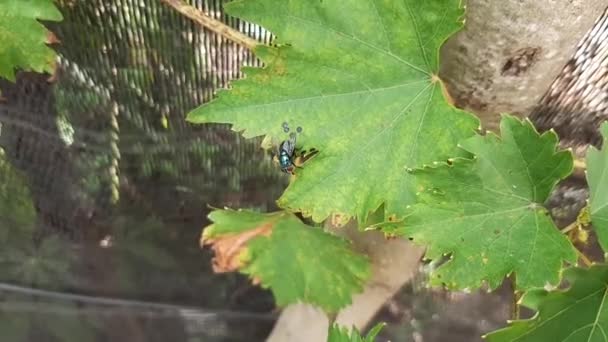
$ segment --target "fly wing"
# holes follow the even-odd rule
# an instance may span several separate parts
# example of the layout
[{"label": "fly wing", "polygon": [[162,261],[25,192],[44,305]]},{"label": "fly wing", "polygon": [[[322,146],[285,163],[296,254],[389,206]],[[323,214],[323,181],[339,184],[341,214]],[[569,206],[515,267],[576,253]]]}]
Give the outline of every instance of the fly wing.
[{"label": "fly wing", "polygon": [[285,143],[284,148],[285,146],[285,151],[291,156],[294,152],[296,144],[296,134],[292,132],[289,137],[289,138]]}]

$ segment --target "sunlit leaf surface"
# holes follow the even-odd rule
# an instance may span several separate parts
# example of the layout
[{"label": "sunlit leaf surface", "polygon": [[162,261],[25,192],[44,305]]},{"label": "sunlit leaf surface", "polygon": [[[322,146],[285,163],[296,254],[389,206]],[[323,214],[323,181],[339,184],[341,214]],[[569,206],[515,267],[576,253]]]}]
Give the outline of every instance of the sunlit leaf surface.
[{"label": "sunlit leaf surface", "polygon": [[297,175],[278,202],[282,207],[303,212],[318,222],[333,214],[339,214],[345,219],[356,215],[361,223],[384,202],[385,219],[402,217],[405,206],[414,200],[413,177],[405,172],[406,168],[418,167],[436,160],[444,160],[457,154],[456,142],[472,135],[479,122],[475,118],[448,105],[443,97],[441,83],[436,76],[438,68],[438,50],[443,41],[462,26],[460,18],[464,14],[459,0],[422,1],[291,0],[287,1],[261,0],[234,1],[225,7],[228,13],[263,26],[276,34],[278,47],[258,46],[254,52],[266,63],[265,69],[245,69],[246,78],[233,84],[233,90],[220,92],[216,101],[190,112],[188,119],[195,123],[214,122],[230,123],[247,137],[268,135],[277,142],[287,138],[286,127],[293,133],[302,128],[297,137],[297,147],[303,149],[316,148],[320,152],[296,171]]}]

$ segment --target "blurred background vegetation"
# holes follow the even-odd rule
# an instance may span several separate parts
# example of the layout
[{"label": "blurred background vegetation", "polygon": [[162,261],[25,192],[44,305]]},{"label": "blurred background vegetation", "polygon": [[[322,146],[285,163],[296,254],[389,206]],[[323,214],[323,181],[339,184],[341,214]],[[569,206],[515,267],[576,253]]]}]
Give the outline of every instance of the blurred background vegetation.
[{"label": "blurred background vegetation", "polygon": [[[259,66],[258,62],[249,52],[200,27],[159,2],[138,0],[66,0],[57,2],[65,21],[47,24],[59,42],[54,46],[60,56],[51,83],[48,75],[20,73],[16,84],[1,81],[2,101],[0,109],[0,241],[1,289],[0,320],[1,341],[224,341],[261,340],[268,332],[276,316],[271,295],[251,285],[244,277],[235,274],[212,275],[209,253],[198,248],[199,234],[210,206],[249,207],[265,211],[272,209],[287,180],[259,147],[260,140],[245,140],[222,125],[192,126],[183,120],[188,111],[212,98],[214,91],[240,75],[239,65]],[[270,34],[255,26],[222,16],[221,1],[200,1],[192,3],[211,15],[267,41]],[[10,285],[45,291],[41,293],[12,289]],[[105,302],[109,297],[132,301]],[[228,329],[235,323],[240,329]]]}]

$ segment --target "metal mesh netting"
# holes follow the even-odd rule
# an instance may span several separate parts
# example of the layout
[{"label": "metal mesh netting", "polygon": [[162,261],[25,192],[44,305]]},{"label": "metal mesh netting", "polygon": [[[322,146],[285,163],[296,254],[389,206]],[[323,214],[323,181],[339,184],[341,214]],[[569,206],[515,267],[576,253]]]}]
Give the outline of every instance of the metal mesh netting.
[{"label": "metal mesh netting", "polygon": [[[20,72],[16,84],[1,81],[0,132],[0,240],[4,246],[0,251],[1,278],[0,295],[0,341],[262,341],[276,319],[271,296],[237,275],[212,276],[208,253],[200,250],[197,243],[208,205],[271,209],[286,180],[259,148],[259,141],[247,141],[220,125],[192,126],[184,121],[185,112],[212,98],[214,91],[240,75],[239,66],[260,66],[250,52],[200,27],[159,2],[130,0],[98,1],[59,1],[65,21],[48,26],[59,39],[57,67],[50,83],[47,76]],[[271,36],[257,26],[226,17],[220,11],[221,1],[194,1],[195,6],[266,43]]]},{"label": "metal mesh netting", "polygon": [[578,154],[583,155],[587,144],[597,145],[602,141],[598,129],[600,124],[608,118],[608,38],[608,8],[583,38],[577,47],[575,55],[568,62],[563,70],[540,101],[530,117],[539,130],[555,129],[562,140],[562,145],[579,147]]},{"label": "metal mesh netting", "polygon": [[[211,99],[215,91],[241,75],[240,66],[261,66],[250,52],[200,27],[156,0],[59,0],[64,21],[48,25],[60,42],[55,47],[59,54],[54,76],[20,73],[16,83],[0,82],[0,266],[0,341],[263,341],[277,318],[271,294],[250,284],[248,280],[238,275],[212,275],[209,253],[199,248],[197,242],[209,205],[271,210],[287,180],[259,147],[259,140],[246,141],[223,125],[189,125],[183,118],[190,109]],[[509,302],[499,294],[451,294],[449,298],[430,299],[437,294],[409,287],[388,304],[376,319],[393,322],[386,330],[392,340],[469,341],[502,324]],[[605,53],[605,19],[599,20],[592,37],[578,49],[586,57],[573,60],[564,71],[571,85],[586,77],[584,60],[590,56],[602,66]],[[267,44],[272,37],[260,27],[222,15],[220,0],[193,0],[188,3]],[[549,120],[566,101],[561,94],[546,95],[535,121]],[[574,92],[572,97],[586,97],[586,93]]]}]

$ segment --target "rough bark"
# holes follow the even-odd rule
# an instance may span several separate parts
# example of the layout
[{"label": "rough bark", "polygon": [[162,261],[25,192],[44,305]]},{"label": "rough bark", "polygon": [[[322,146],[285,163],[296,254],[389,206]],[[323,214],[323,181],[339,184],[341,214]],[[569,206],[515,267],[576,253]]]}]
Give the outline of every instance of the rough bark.
[{"label": "rough bark", "polygon": [[528,115],[574,53],[578,43],[602,13],[608,3],[604,0],[550,0],[544,1],[524,0],[514,1],[492,0],[468,0],[465,28],[448,40],[442,49],[440,75],[445,82],[456,106],[466,109],[480,115],[485,126],[489,129],[495,129],[500,113],[508,112],[522,116]]}]

